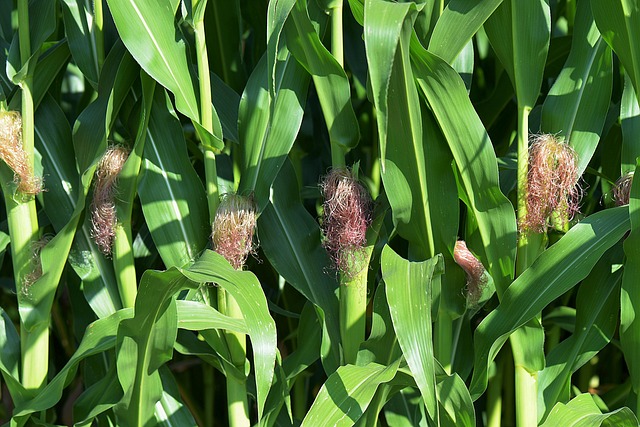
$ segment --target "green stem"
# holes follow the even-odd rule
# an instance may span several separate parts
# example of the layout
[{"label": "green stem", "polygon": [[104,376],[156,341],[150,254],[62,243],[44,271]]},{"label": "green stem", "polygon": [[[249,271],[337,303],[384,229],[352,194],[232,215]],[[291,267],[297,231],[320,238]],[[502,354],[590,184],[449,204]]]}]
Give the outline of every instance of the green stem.
[{"label": "green stem", "polygon": [[[37,240],[38,230],[37,215],[34,198],[30,198],[25,201],[19,200],[23,195],[17,194],[14,201],[13,191],[5,187],[3,179],[3,185],[9,230],[11,237],[11,247],[16,287],[18,294],[18,302],[21,308],[27,303],[31,305],[39,301],[30,301],[30,289],[25,283],[25,278],[32,270],[33,242]],[[48,368],[49,338],[49,313],[42,313],[42,317],[31,323],[31,329],[27,330],[25,320],[21,315],[22,382],[25,389],[37,389],[46,383]],[[28,70],[25,79],[21,82],[22,94],[22,143],[29,167],[29,173],[34,174],[34,105],[32,93],[34,64]],[[28,4],[27,0],[19,0],[18,5],[18,28],[20,40],[20,52],[22,67],[26,66],[31,56],[29,16]]]},{"label": "green stem", "polygon": [[[207,0],[194,0],[193,2],[195,35],[199,81],[200,103],[200,117],[202,127],[210,133],[214,134],[213,123],[213,117],[212,96],[210,78],[210,71],[206,43],[204,19]],[[219,193],[217,179],[217,170],[215,154],[210,147],[204,146],[204,157],[206,188],[210,220],[213,221],[219,202]]]},{"label": "green stem", "polygon": [[134,307],[137,293],[137,283],[133,251],[133,243],[130,220],[130,216],[129,219],[122,223],[117,223],[113,248],[113,261],[119,292],[124,309]]},{"label": "green stem", "polygon": [[500,357],[497,363],[497,372],[489,381],[487,392],[487,427],[501,427],[502,407],[503,402],[502,398],[502,394],[504,367],[504,357]]},{"label": "green stem", "polygon": [[[331,11],[331,53],[339,64],[344,68],[344,49],[343,26],[343,0],[334,0]],[[345,159],[346,149],[333,141],[331,141],[332,166],[334,169],[345,168],[346,164]]]},{"label": "green stem", "polygon": [[[520,340],[525,337],[517,331],[510,338],[512,345],[513,356],[515,367],[516,424],[519,427],[537,426],[537,372],[529,371],[526,366],[527,355],[520,350],[528,347]],[[527,210],[526,200],[527,196],[527,179],[529,167],[528,126],[528,117],[531,107],[518,105],[518,126],[517,145],[518,169],[517,173],[518,225],[523,224],[526,218]],[[516,264],[516,277],[523,273],[531,264],[537,255],[538,248],[529,244],[537,241],[537,238],[530,242],[530,236],[526,230],[518,233],[518,240]]]},{"label": "green stem", "polygon": [[[230,427],[245,427],[250,425],[246,384],[246,380],[239,380],[228,374],[227,379],[227,398],[229,423]],[[225,337],[230,353],[232,362],[240,371],[244,371],[244,366],[246,359],[246,336],[243,334],[226,331]],[[220,287],[218,290],[218,308],[221,313],[234,318],[243,318],[242,311],[232,296],[227,293]]]},{"label": "green stem", "polygon": [[[21,308],[27,303],[32,304],[29,287],[25,286],[24,278],[32,272],[33,242],[37,240],[37,225],[32,222],[31,210],[36,208],[33,201],[27,202],[17,201],[13,196],[13,189],[7,183],[12,182],[11,172],[7,171],[2,176],[2,185],[7,214],[8,227],[11,238],[11,250],[18,303]],[[48,317],[40,319],[37,330],[28,330],[22,318],[20,332],[22,355],[22,385],[28,389],[36,389],[44,385],[47,376],[48,360]]]},{"label": "green stem", "polygon": [[96,53],[98,64],[98,71],[100,71],[104,62],[105,55],[104,48],[104,20],[103,7],[102,0],[94,0],[94,23],[93,21],[95,38],[96,48]]},{"label": "green stem", "polygon": [[[519,107],[518,110],[517,161],[517,212],[518,226],[525,221],[527,214],[526,198],[527,194],[528,159],[528,116],[530,109],[529,107]],[[518,233],[518,242],[516,268],[516,277],[520,275],[530,264],[527,254],[528,235],[526,231]]]},{"label": "green stem", "polygon": [[[213,134],[213,114],[209,64],[206,43],[204,19],[207,0],[193,0],[194,21],[199,81],[201,120],[202,127],[207,131]],[[244,427],[250,425],[246,384],[246,380],[239,380],[228,374],[227,379],[227,397],[229,426],[234,427]],[[204,160],[207,197],[210,221],[213,222],[220,200],[217,178],[217,170],[215,154],[210,147],[204,146]],[[225,332],[225,338],[231,354],[232,363],[243,372],[246,359],[246,335],[230,332]],[[234,299],[221,288],[218,288],[218,307],[221,313],[237,318],[243,318],[242,312]]]},{"label": "green stem", "polygon": [[304,418],[307,412],[306,391],[306,376],[303,374],[297,376],[294,383],[293,388],[293,406],[292,410],[294,419],[301,420]]},{"label": "green stem", "polygon": [[343,344],[344,358],[344,364],[355,364],[360,344],[364,342],[365,336],[367,295],[367,282],[368,264],[365,264],[365,268],[353,276],[348,278],[341,274],[340,295],[339,299],[340,315],[340,326],[341,340]]},{"label": "green stem", "polygon": [[[537,427],[537,373],[530,372],[523,366],[516,362],[515,367],[516,403],[516,427]],[[514,353],[514,360],[516,359]]]},{"label": "green stem", "polygon": [[436,357],[447,373],[451,373],[452,364],[453,320],[449,312],[445,310],[439,310],[435,331],[435,341],[434,345]]}]

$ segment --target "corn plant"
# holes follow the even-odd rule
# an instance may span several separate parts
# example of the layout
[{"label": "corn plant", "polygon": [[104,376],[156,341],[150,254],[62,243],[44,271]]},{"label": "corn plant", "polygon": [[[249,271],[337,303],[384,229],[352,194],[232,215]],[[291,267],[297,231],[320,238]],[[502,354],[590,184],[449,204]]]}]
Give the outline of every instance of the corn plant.
[{"label": "corn plant", "polygon": [[419,426],[637,426],[640,406],[640,189],[632,180],[640,161],[640,0],[2,0],[0,10],[0,180],[4,207],[0,224],[0,323],[1,421],[11,426]]}]

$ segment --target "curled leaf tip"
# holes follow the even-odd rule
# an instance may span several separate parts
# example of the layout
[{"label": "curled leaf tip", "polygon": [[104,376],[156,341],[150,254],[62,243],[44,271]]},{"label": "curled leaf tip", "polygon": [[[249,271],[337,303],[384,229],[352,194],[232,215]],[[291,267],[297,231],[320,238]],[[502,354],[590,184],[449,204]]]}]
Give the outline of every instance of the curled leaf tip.
[{"label": "curled leaf tip", "polygon": [[212,225],[212,232],[211,237],[214,250],[224,257],[235,269],[241,270],[244,265],[249,254],[255,253],[255,247],[253,242],[253,238],[257,219],[255,204],[252,197],[245,197],[234,194],[227,194],[222,197]]}]

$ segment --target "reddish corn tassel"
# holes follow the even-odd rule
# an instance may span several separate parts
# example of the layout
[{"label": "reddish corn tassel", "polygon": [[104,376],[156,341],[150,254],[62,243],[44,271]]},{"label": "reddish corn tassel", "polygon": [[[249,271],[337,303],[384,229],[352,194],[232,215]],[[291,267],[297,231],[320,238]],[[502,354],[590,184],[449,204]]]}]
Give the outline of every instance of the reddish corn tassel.
[{"label": "reddish corn tassel", "polygon": [[519,225],[521,231],[530,231],[541,233],[547,230],[549,217],[554,213],[560,214],[563,221],[571,220],[579,210],[579,203],[582,196],[582,189],[578,184],[579,178],[576,152],[568,144],[559,141],[552,135],[545,134],[536,136],[529,150],[529,165],[526,200],[527,213]]},{"label": "reddish corn tassel", "polygon": [[358,261],[358,257],[366,243],[366,232],[372,220],[372,201],[366,189],[354,177],[351,171],[344,169],[334,169],[321,181],[321,190],[324,198],[322,227],[324,235],[323,245],[330,255],[336,268],[342,273],[351,276],[356,275],[363,268]]},{"label": "reddish corn tassel", "polygon": [[0,158],[11,168],[14,173],[14,180],[17,185],[17,191],[23,194],[31,196],[42,192],[42,180],[34,175],[34,173],[28,162],[28,157],[22,146],[22,122],[20,113],[16,111],[0,111]]},{"label": "reddish corn tassel", "polygon": [[244,265],[249,254],[253,253],[255,250],[253,239],[257,218],[255,205],[251,197],[245,197],[233,194],[227,194],[222,198],[214,219],[211,236],[214,250],[224,257],[235,269],[241,270]]},{"label": "reddish corn tassel", "polygon": [[92,237],[99,248],[106,256],[111,254],[117,221],[115,198],[117,194],[117,177],[125,163],[129,155],[129,150],[122,146],[117,145],[108,148],[99,163],[96,170],[93,200],[91,205]]}]

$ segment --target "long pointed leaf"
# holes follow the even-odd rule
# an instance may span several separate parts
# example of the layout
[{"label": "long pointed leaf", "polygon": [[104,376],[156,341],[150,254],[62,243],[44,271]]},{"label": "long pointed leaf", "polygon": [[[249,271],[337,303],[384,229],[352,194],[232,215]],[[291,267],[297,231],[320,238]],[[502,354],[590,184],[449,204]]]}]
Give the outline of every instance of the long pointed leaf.
[{"label": "long pointed leaf", "polygon": [[556,243],[538,257],[535,262],[516,279],[503,294],[500,305],[485,318],[476,331],[475,336],[475,365],[470,391],[475,400],[486,390],[488,366],[511,333],[532,319],[550,303],[584,279],[604,252],[622,238],[630,228],[628,207],[620,207],[599,212],[590,216],[576,225]]}]

